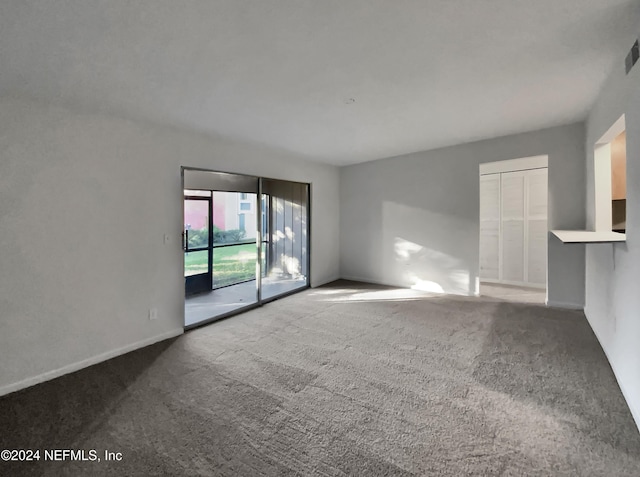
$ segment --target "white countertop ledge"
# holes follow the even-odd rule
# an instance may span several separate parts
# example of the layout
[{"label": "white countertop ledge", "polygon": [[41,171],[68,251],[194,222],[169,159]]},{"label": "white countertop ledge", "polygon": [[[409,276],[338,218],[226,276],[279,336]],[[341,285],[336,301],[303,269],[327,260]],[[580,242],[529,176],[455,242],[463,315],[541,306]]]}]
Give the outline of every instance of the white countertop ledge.
[{"label": "white countertop ledge", "polygon": [[601,243],[622,242],[626,242],[626,235],[627,234],[609,231],[595,231],[573,230],[552,230],[551,232],[564,243]]}]

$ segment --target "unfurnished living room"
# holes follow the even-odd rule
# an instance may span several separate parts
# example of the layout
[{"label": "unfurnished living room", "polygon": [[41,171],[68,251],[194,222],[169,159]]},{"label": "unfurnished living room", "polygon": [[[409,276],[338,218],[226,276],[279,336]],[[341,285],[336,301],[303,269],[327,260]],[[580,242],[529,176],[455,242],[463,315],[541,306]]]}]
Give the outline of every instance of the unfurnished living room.
[{"label": "unfurnished living room", "polygon": [[326,476],[640,476],[640,136],[640,0],[188,0],[3,0],[0,4],[0,354],[0,475],[5,476]]}]

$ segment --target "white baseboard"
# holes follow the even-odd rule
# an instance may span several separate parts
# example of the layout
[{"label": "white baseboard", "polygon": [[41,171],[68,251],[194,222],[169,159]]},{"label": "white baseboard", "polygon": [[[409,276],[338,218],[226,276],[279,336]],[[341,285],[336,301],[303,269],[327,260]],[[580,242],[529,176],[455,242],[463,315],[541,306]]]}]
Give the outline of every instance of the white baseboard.
[{"label": "white baseboard", "polygon": [[[406,284],[390,282],[388,281],[382,281],[374,279],[357,277],[355,276],[343,275],[340,279],[346,280],[385,286],[411,290],[412,288]],[[476,297],[480,296],[479,292],[457,293],[449,291],[445,291],[441,292],[427,292],[435,295],[463,297]]]},{"label": "white baseboard", "polygon": [[584,309],[583,305],[577,305],[579,304],[561,302],[553,301],[547,301],[546,304],[549,307],[566,309],[573,310],[579,310],[583,311]]},{"label": "white baseboard", "polygon": [[632,401],[622,381],[620,380],[619,375],[614,364],[610,358],[608,353],[598,333],[591,324],[591,320],[589,320],[588,308],[585,308],[585,315],[589,324],[589,325],[597,339],[606,356],[615,378],[618,385],[629,408],[636,425],[640,433],[640,409]]},{"label": "white baseboard", "polygon": [[546,290],[548,284],[539,284],[524,282],[503,280],[482,278],[480,281],[481,285],[483,283],[494,285],[503,285],[542,290]]},{"label": "white baseboard", "polygon": [[324,285],[338,280],[342,278],[339,276],[333,276],[328,278],[321,280],[316,283],[315,282],[310,284],[311,289],[312,288],[316,288]]},{"label": "white baseboard", "polygon": [[[394,287],[392,286],[401,287],[401,285],[390,284],[389,282],[384,282],[376,280],[369,278],[358,277],[356,276],[342,275],[340,278],[344,280],[359,282],[373,284]],[[405,288],[407,287],[402,287]]]},{"label": "white baseboard", "polygon": [[7,385],[0,387],[0,396],[14,392],[82,369],[107,360],[150,345],[168,339],[178,336],[184,333],[184,329],[180,328],[139,341],[120,348],[115,349],[65,366],[60,368]]},{"label": "white baseboard", "polygon": [[365,283],[369,284],[378,285],[397,288],[410,289],[406,284],[402,284],[386,281],[377,280],[369,278],[365,278],[354,276],[342,276],[341,279],[345,280]]}]

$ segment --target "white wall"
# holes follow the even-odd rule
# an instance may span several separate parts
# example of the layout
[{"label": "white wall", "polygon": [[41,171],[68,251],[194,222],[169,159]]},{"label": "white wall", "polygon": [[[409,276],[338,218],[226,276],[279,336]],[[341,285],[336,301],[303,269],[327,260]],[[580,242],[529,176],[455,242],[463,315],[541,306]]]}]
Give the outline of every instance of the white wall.
[{"label": "white wall", "polygon": [[[341,275],[345,278],[357,279],[402,286],[414,286],[464,295],[475,294],[479,267],[479,164],[483,163],[545,154],[549,156],[549,228],[583,228],[585,219],[584,194],[584,123],[570,125],[466,144],[346,167],[342,170],[340,182],[341,212]],[[548,298],[551,305],[582,308],[584,301],[584,245],[565,246],[549,234],[548,253]]]},{"label": "white wall", "polygon": [[594,144],[622,114],[626,114],[627,160],[627,220],[626,243],[608,244],[588,244],[586,250],[586,296],[585,313],[608,358],[637,423],[640,428],[640,292],[640,193],[640,65],[636,64],[629,76],[625,75],[624,58],[627,52],[621,51],[612,73],[607,82],[588,118],[586,139],[587,221],[591,229],[595,223],[594,180]]},{"label": "white wall", "polygon": [[[336,167],[306,162],[287,153],[188,132],[106,116],[76,113],[66,109],[4,97],[0,102],[0,338],[0,395],[182,332],[183,281],[181,241],[182,219],[181,165],[310,182],[312,186],[312,286],[317,286],[339,277],[339,172]],[[155,322],[148,319],[148,308],[157,307],[160,316]],[[163,234],[170,233],[171,243],[164,245]]]}]

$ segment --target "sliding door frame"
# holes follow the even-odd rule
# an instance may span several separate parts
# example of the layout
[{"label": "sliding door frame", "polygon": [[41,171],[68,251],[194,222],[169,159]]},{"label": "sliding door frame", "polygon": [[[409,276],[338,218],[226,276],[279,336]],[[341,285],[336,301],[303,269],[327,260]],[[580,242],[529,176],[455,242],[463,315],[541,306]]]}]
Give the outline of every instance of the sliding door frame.
[{"label": "sliding door frame", "polygon": [[[258,180],[258,190],[256,196],[256,246],[257,250],[256,267],[256,302],[240,308],[215,316],[192,325],[184,326],[185,331],[245,312],[273,301],[302,291],[311,287],[311,211],[312,207],[311,198],[311,192],[312,184],[284,179],[275,178],[195,167],[181,166],[181,190],[182,200],[184,200],[185,180],[185,171],[226,174],[254,179]],[[305,285],[265,299],[262,296],[262,278],[264,271],[262,265],[262,245],[263,241],[262,206],[263,184],[264,180],[282,181],[306,186],[306,213],[307,217],[306,224],[306,276]],[[187,297],[183,285],[182,289],[183,295],[183,323],[185,323],[185,305]],[[185,253],[182,253],[182,273],[184,278]],[[181,228],[184,228],[184,207],[182,207],[182,221]],[[269,196],[269,213],[271,213],[271,196]],[[272,240],[267,240],[270,248]],[[210,261],[214,260],[211,252]],[[213,235],[212,227],[209,232]],[[210,221],[214,220],[210,216]],[[267,230],[267,235],[271,231]]]}]

